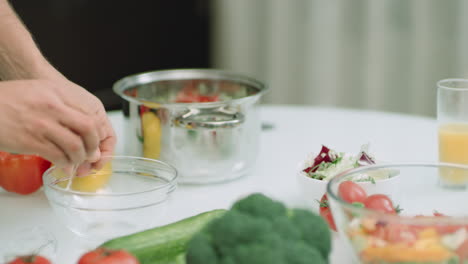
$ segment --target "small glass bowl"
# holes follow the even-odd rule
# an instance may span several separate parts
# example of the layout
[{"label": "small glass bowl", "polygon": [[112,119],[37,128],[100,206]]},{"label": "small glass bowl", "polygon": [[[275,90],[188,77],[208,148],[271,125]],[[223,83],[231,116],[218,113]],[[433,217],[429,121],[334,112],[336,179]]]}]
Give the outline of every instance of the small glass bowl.
[{"label": "small glass bowl", "polygon": [[[330,204],[333,217],[339,233],[354,254],[356,263],[374,264],[407,263],[417,264],[422,263],[440,264],[445,263],[465,263],[468,259],[468,189],[449,189],[442,184],[446,175],[461,174],[468,176],[468,166],[443,163],[403,163],[399,164],[373,165],[355,169],[339,174],[330,181],[327,186],[327,194]],[[339,185],[355,174],[368,174],[377,172],[382,170],[393,170],[399,173],[399,187],[391,190],[376,192],[367,190],[367,195],[382,194],[391,199],[394,208],[398,206],[404,210],[399,213],[384,213],[346,202],[339,197]],[[364,204],[371,204],[370,200],[366,200]]]},{"label": "small glass bowl", "polygon": [[89,241],[104,241],[111,238],[129,234],[160,225],[166,213],[167,202],[177,185],[177,172],[175,168],[168,164],[160,161],[138,157],[115,156],[109,157],[110,161],[103,170],[84,177],[74,178],[69,189],[67,189],[69,178],[61,169],[53,167],[46,171],[43,177],[45,194],[55,214],[67,228],[77,235]]}]

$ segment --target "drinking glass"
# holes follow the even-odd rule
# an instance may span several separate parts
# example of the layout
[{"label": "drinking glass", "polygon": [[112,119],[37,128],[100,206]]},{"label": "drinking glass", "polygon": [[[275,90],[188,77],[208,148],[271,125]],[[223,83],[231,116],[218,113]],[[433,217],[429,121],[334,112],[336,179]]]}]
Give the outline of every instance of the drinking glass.
[{"label": "drinking glass", "polygon": [[[439,157],[439,161],[444,162],[462,164],[468,164],[468,79],[444,79],[437,83],[438,90],[437,95],[437,110],[438,132]],[[440,181],[443,186],[451,188],[466,188],[468,185],[468,172],[460,170],[455,170],[447,171],[441,168],[440,173]]]}]

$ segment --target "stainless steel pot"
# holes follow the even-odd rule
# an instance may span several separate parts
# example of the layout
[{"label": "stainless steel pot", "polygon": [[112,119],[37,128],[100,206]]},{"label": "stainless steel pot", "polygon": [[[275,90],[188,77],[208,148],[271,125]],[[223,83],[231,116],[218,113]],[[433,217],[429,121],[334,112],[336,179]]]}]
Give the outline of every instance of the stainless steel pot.
[{"label": "stainless steel pot", "polygon": [[125,148],[126,154],[162,160],[176,167],[180,175],[180,182],[198,184],[227,181],[249,173],[255,164],[259,146],[259,138],[261,126],[257,111],[256,103],[266,90],[265,86],[259,81],[240,75],[218,70],[202,69],[181,69],[175,70],[157,71],[139,74],[123,78],[114,84],[113,90],[124,99],[124,116]]}]

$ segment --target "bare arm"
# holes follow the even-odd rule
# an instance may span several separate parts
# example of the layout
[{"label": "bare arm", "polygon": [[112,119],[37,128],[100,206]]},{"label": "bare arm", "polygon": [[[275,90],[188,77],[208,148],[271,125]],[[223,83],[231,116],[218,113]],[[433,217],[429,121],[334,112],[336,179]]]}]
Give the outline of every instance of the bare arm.
[{"label": "bare arm", "polygon": [[47,158],[55,164],[69,165],[81,164],[78,173],[84,175],[92,169],[100,169],[106,160],[102,157],[112,155],[116,140],[114,132],[101,101],[85,89],[69,81],[46,60],[34,42],[31,35],[6,0],[0,0],[0,89],[3,93],[0,97],[0,149],[17,153],[34,153]]},{"label": "bare arm", "polygon": [[7,0],[0,0],[0,79],[5,80],[32,79],[46,78],[50,75],[57,75],[61,76],[47,61],[41,53],[30,34],[9,4]]}]

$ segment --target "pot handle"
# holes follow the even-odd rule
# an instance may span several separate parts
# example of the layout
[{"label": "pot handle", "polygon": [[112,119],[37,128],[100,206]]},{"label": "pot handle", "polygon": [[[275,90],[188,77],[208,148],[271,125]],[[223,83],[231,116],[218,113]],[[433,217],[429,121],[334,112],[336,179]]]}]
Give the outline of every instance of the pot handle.
[{"label": "pot handle", "polygon": [[245,120],[244,115],[238,112],[232,112],[225,109],[219,109],[215,110],[209,109],[191,109],[186,113],[174,119],[175,125],[188,129],[205,128],[209,129],[226,128],[231,128],[236,127],[242,124]]}]

